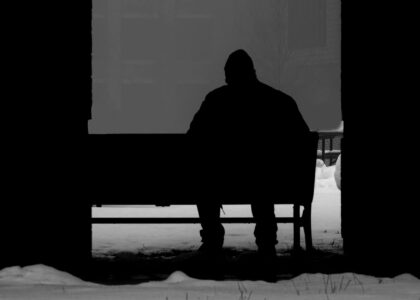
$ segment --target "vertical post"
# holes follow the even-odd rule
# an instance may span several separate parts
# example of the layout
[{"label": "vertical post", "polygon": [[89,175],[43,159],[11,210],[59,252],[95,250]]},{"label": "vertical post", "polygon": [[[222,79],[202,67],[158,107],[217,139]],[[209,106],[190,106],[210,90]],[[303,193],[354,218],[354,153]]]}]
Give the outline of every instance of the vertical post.
[{"label": "vertical post", "polygon": [[340,140],[341,160],[340,173],[340,178],[341,194],[340,192],[341,200],[341,235],[343,239],[343,248],[345,255],[346,253],[346,240],[345,236],[346,226],[346,217],[344,213],[344,209],[345,207],[344,203],[343,190],[343,174],[345,174],[345,172],[343,172],[343,142],[344,138],[343,136]]},{"label": "vertical post", "polygon": [[294,240],[293,250],[297,251],[300,250],[300,224],[301,226],[300,217],[300,205],[298,204],[294,204],[293,209],[293,216]]},{"label": "vertical post", "polygon": [[332,136],[330,136],[329,143],[329,148],[331,152],[330,153],[330,167],[333,163],[333,156],[332,152],[333,148],[333,143],[334,137]]},{"label": "vertical post", "polygon": [[312,237],[311,218],[311,207],[312,203],[305,205],[304,209],[302,218],[303,218],[304,231],[305,235],[305,242],[306,250],[309,251],[313,250]]}]

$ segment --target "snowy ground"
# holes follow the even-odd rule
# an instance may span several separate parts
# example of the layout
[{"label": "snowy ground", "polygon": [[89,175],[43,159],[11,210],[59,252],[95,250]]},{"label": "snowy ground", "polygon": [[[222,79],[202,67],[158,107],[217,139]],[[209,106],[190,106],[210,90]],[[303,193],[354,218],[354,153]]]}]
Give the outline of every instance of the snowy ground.
[{"label": "snowy ground", "polygon": [[350,273],[329,275],[319,274],[303,274],[291,280],[285,280],[274,283],[269,283],[258,281],[208,281],[192,279],[181,272],[174,272],[166,280],[158,282],[150,282],[137,285],[111,286],[100,285],[83,281],[69,274],[41,265],[36,265],[23,268],[15,267],[0,270],[0,299],[89,299],[93,300],[98,299],[140,299],[161,300],[190,299],[227,300],[264,299],[268,300],[277,299],[341,299],[345,300],[354,299],[405,299],[420,300],[420,280],[408,274],[404,274],[394,278],[378,278]]},{"label": "snowy ground", "polygon": [[[119,252],[130,252],[147,254],[175,250],[191,250],[199,247],[201,239],[199,235],[200,225],[196,224],[165,224],[161,225],[151,224],[128,225],[122,224],[93,225],[93,255],[97,257],[110,256]],[[341,225],[340,217],[341,213],[341,194],[334,177],[336,166],[327,167],[319,162],[316,175],[315,193],[313,203],[312,221],[314,246],[319,249],[340,252],[342,248]],[[173,206],[165,208],[151,206],[147,207],[142,207],[111,207],[93,208],[92,216],[97,217],[197,217],[196,206]],[[251,250],[256,249],[253,233],[254,224],[225,224],[226,233],[225,240],[225,247],[230,248]],[[293,243],[293,224],[279,224],[278,237],[279,243],[277,247],[278,251],[290,249]],[[224,206],[225,216],[222,211],[222,217],[245,217],[252,216],[250,205]],[[276,216],[292,216],[292,205],[278,205],[276,209]],[[301,244],[304,245],[304,235],[302,229]]]}]

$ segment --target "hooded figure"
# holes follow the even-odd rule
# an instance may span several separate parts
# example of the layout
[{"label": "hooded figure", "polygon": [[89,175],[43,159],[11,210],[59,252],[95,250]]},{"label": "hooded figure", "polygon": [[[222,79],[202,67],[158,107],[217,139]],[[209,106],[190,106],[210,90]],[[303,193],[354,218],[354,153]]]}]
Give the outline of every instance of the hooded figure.
[{"label": "hooded figure", "polygon": [[[187,134],[205,143],[198,155],[198,165],[201,169],[198,178],[203,181],[197,185],[202,189],[197,196],[199,214],[202,227],[201,234],[203,244],[200,250],[216,253],[222,249],[224,238],[224,229],[219,219],[221,203],[228,196],[231,202],[235,196],[240,199],[244,197],[251,198],[253,215],[256,220],[255,235],[259,252],[265,257],[275,257],[275,246],[277,242],[277,226],[272,198],[267,194],[271,186],[279,186],[270,172],[278,172],[285,160],[281,150],[286,148],[278,142],[298,139],[310,132],[294,100],[284,93],[262,83],[258,80],[252,59],[244,50],[237,50],[230,55],[225,66],[225,85],[209,93],[194,117]],[[223,187],[235,191],[232,195],[224,194]]]},{"label": "hooded figure", "polygon": [[252,59],[244,50],[237,50],[230,55],[225,66],[225,77],[226,85],[219,88],[209,93],[206,97],[199,110],[194,117],[187,134],[199,136],[215,136],[219,139],[228,136],[232,138],[233,132],[236,137],[258,137],[270,135],[286,134],[292,136],[303,132],[307,133],[309,129],[301,115],[295,101],[289,96],[262,83],[258,80]]}]

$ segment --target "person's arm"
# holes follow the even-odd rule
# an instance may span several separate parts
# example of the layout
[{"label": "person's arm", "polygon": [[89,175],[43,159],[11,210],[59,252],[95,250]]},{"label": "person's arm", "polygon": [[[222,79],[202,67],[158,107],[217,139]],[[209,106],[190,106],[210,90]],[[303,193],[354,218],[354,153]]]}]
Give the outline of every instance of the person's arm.
[{"label": "person's arm", "polygon": [[210,125],[211,119],[210,121],[209,110],[209,96],[207,96],[201,105],[201,106],[197,112],[194,116],[189,128],[187,132],[188,135],[199,136],[201,136],[205,134],[209,131]]}]

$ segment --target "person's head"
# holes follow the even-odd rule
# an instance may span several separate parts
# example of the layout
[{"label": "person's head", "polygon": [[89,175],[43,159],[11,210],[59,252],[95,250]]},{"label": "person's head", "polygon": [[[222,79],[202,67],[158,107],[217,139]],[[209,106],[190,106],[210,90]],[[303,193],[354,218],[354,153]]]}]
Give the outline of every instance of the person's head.
[{"label": "person's head", "polygon": [[243,85],[248,83],[255,82],[257,79],[256,73],[252,59],[245,50],[240,49],[230,54],[225,66],[225,80],[228,85]]}]

